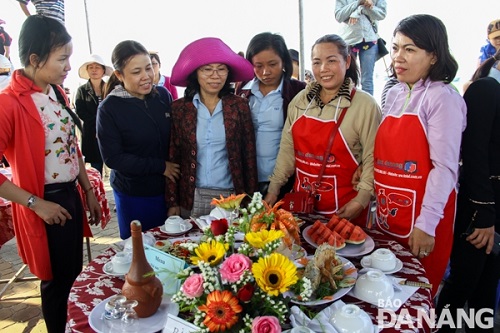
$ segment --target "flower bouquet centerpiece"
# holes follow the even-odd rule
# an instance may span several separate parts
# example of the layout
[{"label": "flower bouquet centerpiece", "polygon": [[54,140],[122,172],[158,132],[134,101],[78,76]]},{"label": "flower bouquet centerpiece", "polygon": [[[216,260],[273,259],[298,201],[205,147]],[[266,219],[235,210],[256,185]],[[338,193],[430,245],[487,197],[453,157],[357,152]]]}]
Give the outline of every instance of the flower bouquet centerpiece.
[{"label": "flower bouquet centerpiece", "polygon": [[191,254],[190,261],[197,267],[190,267],[182,271],[178,276],[182,283],[180,290],[171,300],[179,304],[181,314],[200,328],[200,332],[260,332],[279,333],[283,324],[288,320],[288,299],[283,294],[290,290],[306,301],[311,295],[310,280],[299,276],[296,266],[287,256],[276,252],[284,237],[283,230],[276,229],[247,230],[244,234],[244,241],[238,245],[235,241],[235,236],[244,225],[229,225],[217,219],[203,230],[204,236],[200,244],[188,244]]}]

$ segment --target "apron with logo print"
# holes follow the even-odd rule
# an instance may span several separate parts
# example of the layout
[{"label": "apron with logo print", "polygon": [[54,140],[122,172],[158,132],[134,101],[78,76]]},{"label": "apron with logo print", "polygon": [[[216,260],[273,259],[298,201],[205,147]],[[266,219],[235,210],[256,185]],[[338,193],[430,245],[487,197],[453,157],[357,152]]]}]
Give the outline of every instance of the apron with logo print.
[{"label": "apron with logo print", "polygon": [[[318,177],[323,160],[324,153],[327,147],[330,134],[336,125],[336,120],[321,120],[317,118],[307,116],[307,111],[294,122],[291,129],[294,143],[295,157],[296,181],[294,187],[295,192],[311,190]],[[335,137],[320,185],[317,190],[314,211],[325,216],[330,216],[355,197],[357,193],[353,188],[352,177],[358,165],[348,147],[340,130]],[[352,222],[364,227],[366,226],[367,208]]]},{"label": "apron with logo print", "polygon": [[[429,146],[425,132],[418,114],[405,113],[399,117],[389,115],[381,122],[375,139],[374,164],[375,193],[377,202],[376,221],[379,228],[383,231],[398,238],[398,241],[408,247],[408,241],[416,219],[420,214],[423,198],[425,192],[428,175],[433,167],[430,157]],[[433,296],[437,290],[445,271],[451,251],[453,227],[455,215],[456,191],[452,190],[444,209],[443,216],[436,229],[434,250],[427,257],[420,259],[426,270],[428,278],[433,285]]]}]

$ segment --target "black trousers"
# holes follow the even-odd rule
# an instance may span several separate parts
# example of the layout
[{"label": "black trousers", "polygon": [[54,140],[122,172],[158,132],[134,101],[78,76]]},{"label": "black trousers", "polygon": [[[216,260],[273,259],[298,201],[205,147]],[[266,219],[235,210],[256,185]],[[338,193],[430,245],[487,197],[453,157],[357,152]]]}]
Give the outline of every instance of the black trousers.
[{"label": "black trousers", "polygon": [[[494,313],[496,302],[496,293],[500,275],[500,256],[486,255],[485,248],[477,249],[466,240],[463,234],[468,227],[475,210],[465,194],[459,192],[457,203],[457,217],[455,222],[454,241],[450,261],[450,276],[445,280],[443,288],[439,295],[436,309],[438,317],[446,308],[453,320],[457,326],[457,309],[463,309],[467,301],[469,311],[468,316],[473,309],[475,314],[482,309],[489,309]],[[491,321],[491,328],[479,327],[479,322],[475,323],[474,328],[466,327],[466,332],[494,332],[494,315],[484,313],[480,321],[485,324],[487,320]],[[455,330],[448,326],[440,329],[439,332],[454,332]]]},{"label": "black trousers", "polygon": [[82,270],[83,260],[83,209],[81,199],[74,181],[70,183],[54,184],[46,185],[44,199],[50,201],[58,203],[68,211],[72,217],[72,220],[67,220],[64,226],[57,224],[50,225],[46,224],[46,228],[53,279],[48,281],[41,281],[41,289],[42,311],[47,328],[49,333],[64,333],[67,319],[67,304],[70,290],[76,278]]}]

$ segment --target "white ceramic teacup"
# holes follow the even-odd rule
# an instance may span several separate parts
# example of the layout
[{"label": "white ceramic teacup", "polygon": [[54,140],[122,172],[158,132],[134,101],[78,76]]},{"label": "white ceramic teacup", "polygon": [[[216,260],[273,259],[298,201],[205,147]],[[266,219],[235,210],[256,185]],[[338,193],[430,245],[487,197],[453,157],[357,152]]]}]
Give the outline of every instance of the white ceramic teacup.
[{"label": "white ceramic teacup", "polygon": [[396,268],[396,257],[394,253],[390,250],[385,248],[379,248],[372,253],[369,257],[371,267],[383,271],[390,271]]},{"label": "white ceramic teacup", "polygon": [[358,277],[356,283],[354,287],[353,292],[356,297],[360,299],[368,302],[372,304],[379,304],[380,299],[385,301],[390,300],[394,297],[394,288],[391,280],[381,271],[376,269],[373,269]]},{"label": "white ceramic teacup", "polygon": [[183,218],[179,216],[175,215],[171,215],[173,216],[168,217],[164,224],[164,228],[166,232],[172,233],[176,233],[185,231],[189,228],[188,227],[187,223],[185,223]]},{"label": "white ceramic teacup", "polygon": [[374,327],[370,318],[368,314],[356,305],[352,304],[347,304],[337,309],[335,309],[330,319],[330,323],[338,332],[343,333],[373,333]]},{"label": "white ceramic teacup", "polygon": [[126,274],[129,271],[132,260],[132,256],[130,252],[128,252],[122,251],[124,252],[119,252],[115,254],[116,255],[112,257],[111,261],[114,273],[122,274]]}]

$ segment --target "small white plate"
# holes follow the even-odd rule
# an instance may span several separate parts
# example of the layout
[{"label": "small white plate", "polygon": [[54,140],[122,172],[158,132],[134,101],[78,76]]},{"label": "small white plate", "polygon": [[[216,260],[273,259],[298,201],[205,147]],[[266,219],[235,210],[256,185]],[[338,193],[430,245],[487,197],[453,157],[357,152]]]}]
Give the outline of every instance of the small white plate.
[{"label": "small white plate", "polygon": [[184,224],[185,223],[187,227],[187,229],[186,230],[177,232],[168,232],[165,230],[165,226],[163,225],[160,226],[160,230],[161,232],[171,236],[178,236],[186,233],[190,231],[193,227],[193,225],[189,222],[185,222],[191,220],[185,220]]},{"label": "small white plate", "polygon": [[126,274],[124,273],[118,273],[113,271],[113,266],[111,261],[107,263],[103,266],[103,272],[108,275],[118,277],[122,277]]},{"label": "small white plate", "polygon": [[[170,302],[164,298],[155,314],[146,318],[139,318],[133,327],[133,332],[150,333],[160,331],[166,326],[168,312],[169,313],[175,316],[179,314],[179,308],[178,304]],[[93,330],[99,333],[105,332],[109,332],[102,317],[103,317],[105,306],[109,298],[99,303],[91,312],[88,319],[89,324]],[[117,328],[111,329],[111,332],[121,332],[119,319],[117,322]]]},{"label": "small white plate", "polygon": [[[383,273],[388,274],[393,274],[401,270],[403,266],[403,264],[401,260],[397,258],[396,259],[396,265],[394,269],[390,270],[381,270]],[[365,256],[361,259],[360,263],[363,268],[366,268],[369,269],[374,267],[371,267],[371,261],[369,257],[370,256]]]}]

